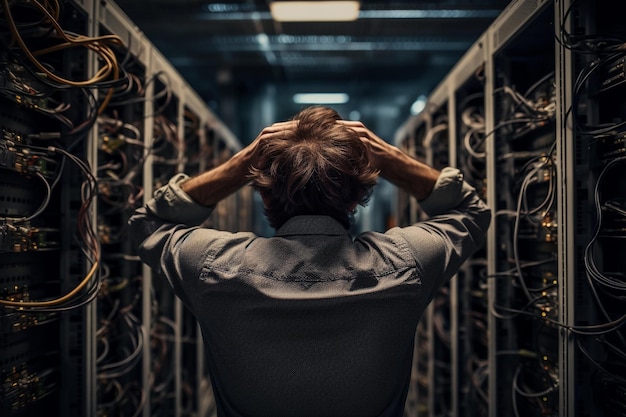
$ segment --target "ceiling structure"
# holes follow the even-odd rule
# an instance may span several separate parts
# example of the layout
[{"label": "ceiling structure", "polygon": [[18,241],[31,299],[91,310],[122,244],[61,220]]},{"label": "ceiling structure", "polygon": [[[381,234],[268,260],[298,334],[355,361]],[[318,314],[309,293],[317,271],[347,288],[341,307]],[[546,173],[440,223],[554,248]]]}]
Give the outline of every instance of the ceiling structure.
[{"label": "ceiling structure", "polygon": [[274,110],[266,118],[286,118],[303,106],[292,103],[292,96],[297,93],[322,92],[341,92],[349,95],[349,103],[334,107],[366,119],[373,114],[388,119],[393,124],[408,116],[411,105],[417,97],[429,93],[507,5],[509,0],[362,0],[358,20],[343,22],[275,22],[269,11],[270,0],[248,0],[211,2],[195,0],[117,0],[116,2],[219,116],[229,123],[241,123],[240,113],[264,112],[269,102]]}]

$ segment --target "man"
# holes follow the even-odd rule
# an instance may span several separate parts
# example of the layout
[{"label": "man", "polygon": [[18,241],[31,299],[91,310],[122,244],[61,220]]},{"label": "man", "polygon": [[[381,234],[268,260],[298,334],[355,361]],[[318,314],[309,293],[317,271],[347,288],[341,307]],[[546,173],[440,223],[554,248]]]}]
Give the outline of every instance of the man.
[{"label": "man", "polygon": [[[491,214],[457,169],[447,168],[440,172],[410,157],[378,137],[359,122],[343,121],[335,111],[321,106],[305,109],[291,120],[266,127],[254,141],[222,165],[192,178],[180,174],[155,193],[155,198],[137,211],[130,221],[132,235],[140,237],[139,254],[144,262],[166,277],[177,294],[198,319],[206,346],[207,360],[219,416],[402,416],[411,374],[414,333],[422,313],[438,289],[456,272],[464,260],[482,245]],[[378,174],[417,197],[430,220],[381,233],[367,232],[353,238],[347,232],[356,205],[367,203]],[[263,238],[247,232],[232,233],[199,227],[219,201],[250,182],[261,194],[269,222],[277,229],[274,237]]]}]

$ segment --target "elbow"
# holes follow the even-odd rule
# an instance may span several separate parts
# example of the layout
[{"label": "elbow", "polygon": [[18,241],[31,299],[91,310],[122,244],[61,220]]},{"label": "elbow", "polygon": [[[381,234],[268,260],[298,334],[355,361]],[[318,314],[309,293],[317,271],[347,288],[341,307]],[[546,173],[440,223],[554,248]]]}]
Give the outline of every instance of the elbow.
[{"label": "elbow", "polygon": [[492,219],[492,212],[490,208],[488,206],[484,205],[482,210],[481,211],[480,221],[481,223],[480,225],[482,230],[486,233],[490,226]]},{"label": "elbow", "polygon": [[135,211],[135,213],[130,217],[128,221],[129,233],[132,245],[136,248],[140,246],[145,240],[149,236],[154,232],[154,222],[150,220],[150,215],[145,207],[141,207]]},{"label": "elbow", "polygon": [[487,232],[490,226],[492,218],[492,213],[489,207],[484,204],[481,204],[481,208],[477,211],[474,217],[474,229],[472,235],[475,242],[477,242],[477,248],[481,247],[485,243],[486,239]]}]

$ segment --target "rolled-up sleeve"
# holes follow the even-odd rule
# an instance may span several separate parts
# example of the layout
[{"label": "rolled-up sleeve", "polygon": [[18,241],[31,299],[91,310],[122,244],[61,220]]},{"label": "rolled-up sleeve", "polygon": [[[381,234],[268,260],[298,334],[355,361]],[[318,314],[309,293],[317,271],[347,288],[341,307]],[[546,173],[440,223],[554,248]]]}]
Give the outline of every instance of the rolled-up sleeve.
[{"label": "rolled-up sleeve", "polygon": [[[130,233],[137,248],[139,255],[143,262],[159,273],[169,274],[163,270],[177,267],[168,265],[164,261],[164,254],[170,252],[173,247],[206,220],[212,213],[214,207],[206,207],[197,203],[181,190],[180,184],[190,177],[181,173],[170,179],[167,184],[155,191],[153,198],[135,212],[129,220]],[[168,275],[171,283],[174,284]]]},{"label": "rolled-up sleeve", "polygon": [[154,196],[146,205],[149,210],[160,218],[173,223],[185,224],[191,226],[198,225],[205,221],[211,214],[214,207],[208,207],[198,204],[181,189],[180,185],[190,177],[185,174],[178,174],[169,180],[169,183],[155,191]]},{"label": "rolled-up sleeve", "polygon": [[391,233],[400,235],[410,246],[416,261],[418,271],[423,278],[423,284],[430,287],[431,294],[456,273],[464,261],[476,252],[484,244],[491,219],[491,211],[478,195],[473,187],[464,181],[463,175],[458,169],[449,167],[442,170],[433,190],[427,198],[419,202],[421,208],[428,215],[427,219],[407,227],[394,229]]}]

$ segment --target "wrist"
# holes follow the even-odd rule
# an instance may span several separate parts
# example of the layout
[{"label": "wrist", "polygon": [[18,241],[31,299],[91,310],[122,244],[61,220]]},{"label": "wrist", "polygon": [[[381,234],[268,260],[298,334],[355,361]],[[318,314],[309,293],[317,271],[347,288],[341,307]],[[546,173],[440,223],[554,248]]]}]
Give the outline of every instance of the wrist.
[{"label": "wrist", "polygon": [[250,154],[244,150],[236,154],[231,158],[220,165],[210,170],[196,176],[190,178],[180,184],[180,188],[195,201],[200,204],[206,206],[213,206],[223,199],[229,196],[248,183],[248,177],[250,162]]},{"label": "wrist", "polygon": [[434,187],[440,174],[439,171],[394,147],[386,153],[383,158],[379,158],[380,166],[381,176],[400,188],[406,191],[412,195],[418,200],[422,200],[428,196]]}]

